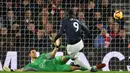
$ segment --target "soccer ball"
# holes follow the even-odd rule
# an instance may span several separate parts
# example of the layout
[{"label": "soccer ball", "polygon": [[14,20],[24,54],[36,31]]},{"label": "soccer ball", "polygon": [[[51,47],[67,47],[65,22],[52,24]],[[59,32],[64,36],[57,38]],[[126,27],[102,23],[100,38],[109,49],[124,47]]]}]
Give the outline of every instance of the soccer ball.
[{"label": "soccer ball", "polygon": [[118,10],[114,12],[114,18],[117,19],[122,19],[123,17],[123,12]]}]

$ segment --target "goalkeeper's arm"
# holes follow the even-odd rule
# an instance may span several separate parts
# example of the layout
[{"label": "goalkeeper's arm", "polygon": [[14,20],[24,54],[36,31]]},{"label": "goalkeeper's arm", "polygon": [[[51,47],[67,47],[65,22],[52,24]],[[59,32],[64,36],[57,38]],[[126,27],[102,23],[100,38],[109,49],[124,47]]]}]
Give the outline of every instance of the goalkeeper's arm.
[{"label": "goalkeeper's arm", "polygon": [[50,51],[50,55],[53,59],[54,58],[56,53],[58,50],[58,48],[56,46],[51,53]]},{"label": "goalkeeper's arm", "polygon": [[50,56],[53,58],[54,58],[57,51],[58,51],[58,47],[60,46],[60,40],[58,40],[60,39],[56,40],[55,44],[54,42],[55,46],[52,52],[50,52]]}]

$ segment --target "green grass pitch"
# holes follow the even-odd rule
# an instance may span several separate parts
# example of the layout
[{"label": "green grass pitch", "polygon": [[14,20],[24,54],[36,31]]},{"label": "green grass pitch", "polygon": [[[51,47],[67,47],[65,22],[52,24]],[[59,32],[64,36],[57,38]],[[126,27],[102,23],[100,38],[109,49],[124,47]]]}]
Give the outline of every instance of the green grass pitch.
[{"label": "green grass pitch", "polygon": [[0,71],[0,73],[130,73],[130,72],[126,71],[120,71],[122,72],[118,71],[102,71],[94,72],[82,71],[70,72],[8,72]]}]

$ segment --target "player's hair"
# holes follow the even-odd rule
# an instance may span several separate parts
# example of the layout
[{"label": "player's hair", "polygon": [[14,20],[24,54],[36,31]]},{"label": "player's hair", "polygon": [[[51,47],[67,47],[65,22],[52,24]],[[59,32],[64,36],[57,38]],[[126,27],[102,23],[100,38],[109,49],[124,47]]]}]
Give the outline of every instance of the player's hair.
[{"label": "player's hair", "polygon": [[29,55],[32,50],[36,50],[36,48],[30,48],[29,53],[28,51]]},{"label": "player's hair", "polygon": [[75,16],[75,14],[73,10],[71,9],[69,9],[67,14],[69,18],[74,18]]}]

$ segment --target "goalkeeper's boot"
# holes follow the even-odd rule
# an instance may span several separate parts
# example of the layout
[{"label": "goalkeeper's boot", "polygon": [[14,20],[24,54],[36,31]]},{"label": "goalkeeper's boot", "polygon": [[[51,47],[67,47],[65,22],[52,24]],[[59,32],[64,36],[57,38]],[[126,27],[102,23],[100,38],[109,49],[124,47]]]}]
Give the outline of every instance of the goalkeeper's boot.
[{"label": "goalkeeper's boot", "polygon": [[11,72],[11,69],[5,66],[4,65],[3,70],[6,72]]}]

